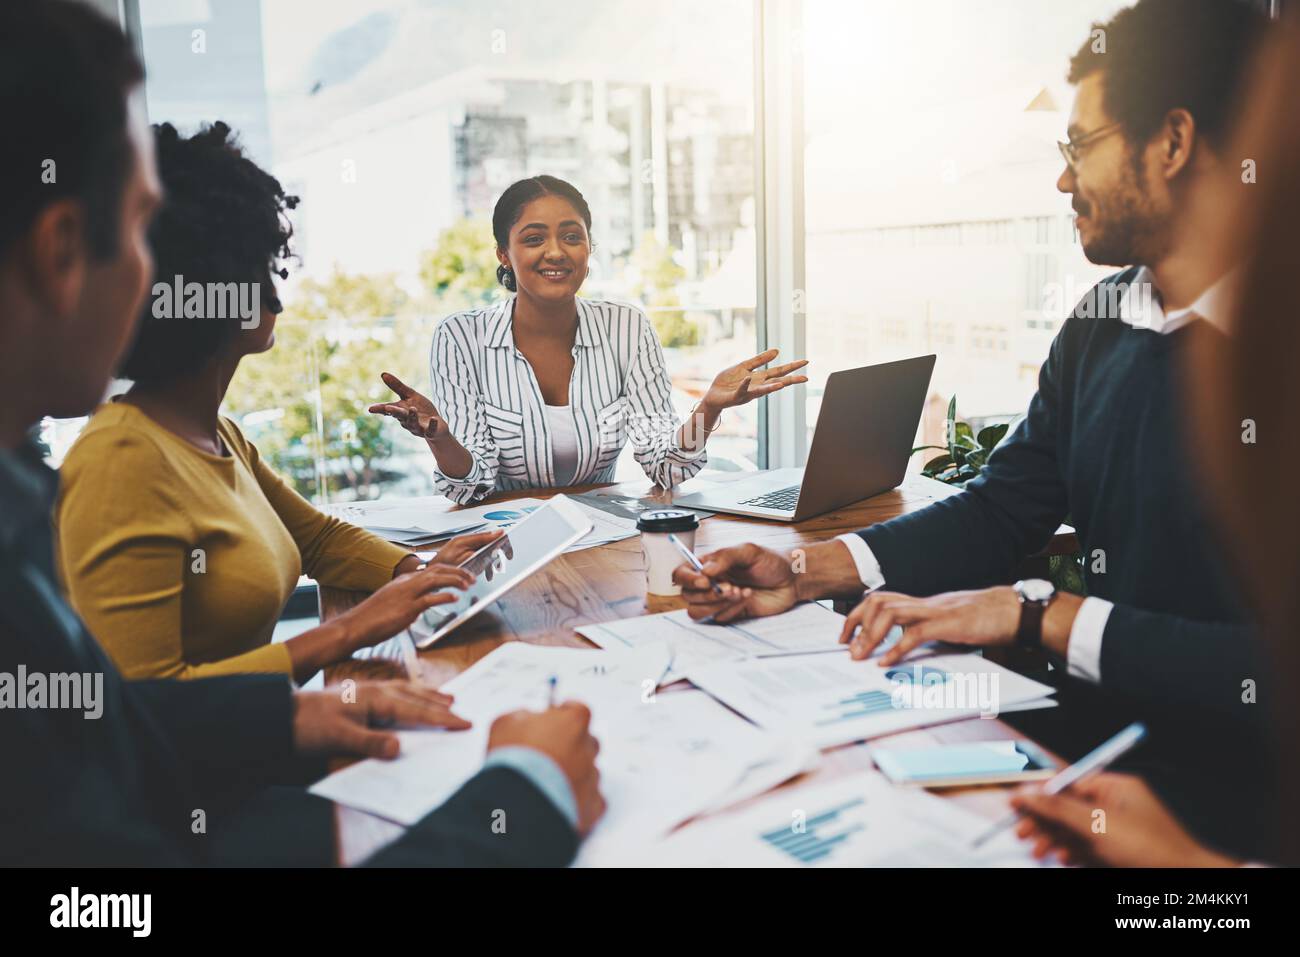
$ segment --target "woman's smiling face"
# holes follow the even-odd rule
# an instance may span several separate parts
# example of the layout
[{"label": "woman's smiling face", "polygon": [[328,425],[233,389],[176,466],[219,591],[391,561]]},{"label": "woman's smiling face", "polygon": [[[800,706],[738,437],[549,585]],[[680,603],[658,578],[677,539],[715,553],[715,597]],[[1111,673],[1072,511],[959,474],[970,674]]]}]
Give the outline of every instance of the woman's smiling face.
[{"label": "woman's smiling face", "polygon": [[548,193],[531,201],[523,207],[516,223],[510,229],[508,251],[497,250],[499,259],[514,271],[518,293],[538,300],[554,302],[573,298],[587,277],[590,252],[590,237],[582,216],[568,200]]}]

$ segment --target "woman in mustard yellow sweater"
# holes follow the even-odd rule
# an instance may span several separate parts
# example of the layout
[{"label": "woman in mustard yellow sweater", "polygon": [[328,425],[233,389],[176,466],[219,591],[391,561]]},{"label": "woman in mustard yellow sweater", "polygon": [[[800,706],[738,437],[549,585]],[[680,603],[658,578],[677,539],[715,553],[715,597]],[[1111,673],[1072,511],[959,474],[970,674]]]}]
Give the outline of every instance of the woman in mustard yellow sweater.
[{"label": "woman in mustard yellow sweater", "polygon": [[[219,123],[186,140],[168,125],[157,128],[158,162],[166,200],[150,232],[159,284],[145,306],[140,331],[121,373],[135,383],[126,395],[98,410],[64,461],[56,520],[61,574],[72,602],[127,677],[200,677],[241,672],[284,672],[301,681],[325,665],[400,632],[423,609],[453,597],[434,588],[469,585],[469,574],[452,567],[493,536],[466,536],[447,545],[437,557],[447,563],[420,572],[417,556],[316,510],[273,472],[233,422],[218,413],[230,381],[242,357],[272,348],[278,303],[270,274],[289,253],[290,228],[283,213],[297,204],[275,180],[242,155],[225,125]],[[323,584],[377,593],[347,614],[280,644],[270,643],[280,613],[303,571]],[[180,278],[182,283],[236,284],[220,315],[195,315],[161,300],[158,290]],[[242,301],[257,307],[231,316],[230,304]]]}]

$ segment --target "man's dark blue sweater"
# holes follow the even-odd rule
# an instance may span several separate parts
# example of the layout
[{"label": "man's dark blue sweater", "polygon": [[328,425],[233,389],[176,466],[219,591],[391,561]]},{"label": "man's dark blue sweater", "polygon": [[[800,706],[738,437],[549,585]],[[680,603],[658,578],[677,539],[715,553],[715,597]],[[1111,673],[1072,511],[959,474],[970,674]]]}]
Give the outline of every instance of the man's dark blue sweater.
[{"label": "man's dark blue sweater", "polygon": [[1259,844],[1263,718],[1248,691],[1263,694],[1260,655],[1240,597],[1215,538],[1190,444],[1240,442],[1241,435],[1192,435],[1185,410],[1187,355],[1195,337],[1222,335],[1201,319],[1166,334],[1127,325],[1116,316],[1111,286],[1133,282],[1135,268],[1104,280],[1066,322],[1052,346],[1025,419],[990,457],[985,469],[960,495],[860,532],[879,562],[889,590],[918,595],[1007,583],[1023,559],[1041,550],[1068,515],[1084,548],[1088,594],[1113,602],[1100,647],[1100,685],[1109,706],[1148,720],[1154,734],[1144,752],[1154,786],[1207,838],[1254,854],[1268,851]]}]

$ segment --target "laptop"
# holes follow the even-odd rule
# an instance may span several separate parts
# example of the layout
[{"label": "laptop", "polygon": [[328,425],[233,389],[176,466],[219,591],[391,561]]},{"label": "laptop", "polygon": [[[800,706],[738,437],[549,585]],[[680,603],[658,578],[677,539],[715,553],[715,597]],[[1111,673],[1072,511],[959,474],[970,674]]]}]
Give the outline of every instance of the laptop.
[{"label": "laptop", "polygon": [[929,355],[832,373],[828,380],[806,466],[771,470],[712,489],[674,498],[674,505],[791,522],[810,518],[898,486],[904,477],[925,402],[936,357]]}]

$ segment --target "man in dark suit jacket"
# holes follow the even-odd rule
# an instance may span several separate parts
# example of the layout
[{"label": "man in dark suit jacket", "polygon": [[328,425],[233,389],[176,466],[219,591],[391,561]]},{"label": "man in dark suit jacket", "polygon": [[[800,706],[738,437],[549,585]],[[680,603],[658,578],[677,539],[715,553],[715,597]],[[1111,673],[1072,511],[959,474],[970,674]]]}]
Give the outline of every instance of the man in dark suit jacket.
[{"label": "man in dark suit jacket", "polygon": [[[1097,263],[1138,263],[1095,286],[1066,320],[1049,353],[1026,417],[990,457],[981,475],[960,494],[922,510],[807,549],[799,562],[751,545],[716,552],[705,563],[705,573],[728,582],[720,597],[687,565],[676,570],[694,617],[734,618],[777,613],[798,600],[869,593],[846,622],[842,636],[859,660],[874,652],[896,624],[905,628],[901,641],[879,658],[886,665],[931,639],[986,647],[1016,644],[1046,649],[1069,675],[1110,695],[1106,706],[1141,716],[1155,727],[1146,756],[1167,771],[1166,794],[1204,833],[1255,851],[1259,780],[1243,790],[1240,773],[1257,773],[1262,721],[1255,704],[1264,680],[1244,606],[1212,535],[1198,477],[1183,449],[1188,441],[1249,442],[1249,434],[1197,438],[1183,433],[1184,357],[1198,337],[1222,337],[1232,276],[1199,276],[1186,262],[1195,237],[1183,225],[1197,197],[1214,177],[1239,177],[1238,159],[1224,154],[1233,101],[1265,25],[1247,5],[1205,0],[1143,0],[1105,25],[1103,46],[1090,37],[1072,60],[1070,80],[1078,86],[1058,189],[1072,197],[1084,253]],[[1068,515],[1083,547],[1089,598],[1055,592],[1050,583],[1033,580],[1010,585],[1021,562],[1041,549]]]},{"label": "man in dark suit jacket", "polygon": [[[0,14],[0,115],[5,117],[7,147],[0,154],[0,664],[0,758],[6,764],[0,794],[0,863],[50,865],[335,864],[333,807],[298,786],[331,755],[395,756],[394,723],[447,723],[447,698],[406,681],[360,685],[354,701],[336,693],[295,693],[284,677],[250,676],[188,682],[125,682],[62,597],[54,574],[49,518],[58,477],[42,464],[29,433],[42,416],[83,416],[99,401],[130,338],[152,270],[145,239],[149,218],[159,199],[151,139],[139,103],[140,66],[120,30],[78,2],[42,0]],[[484,771],[368,863],[383,865],[564,865],[603,810],[586,708],[568,703],[541,714],[518,712],[493,724]]]}]

